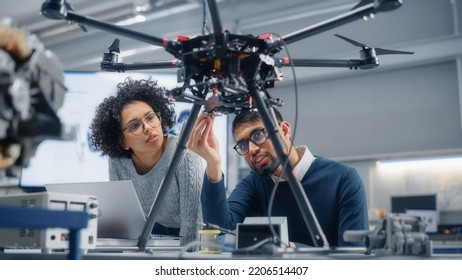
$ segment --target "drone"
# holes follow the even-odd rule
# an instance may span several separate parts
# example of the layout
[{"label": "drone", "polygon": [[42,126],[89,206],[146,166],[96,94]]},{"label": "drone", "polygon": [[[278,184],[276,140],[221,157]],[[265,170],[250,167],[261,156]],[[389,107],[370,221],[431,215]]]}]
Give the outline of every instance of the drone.
[{"label": "drone", "polygon": [[120,54],[119,39],[114,40],[104,55],[100,67],[102,71],[122,72],[134,70],[178,68],[177,72],[178,80],[182,86],[169,90],[167,95],[175,101],[193,103],[191,113],[178,140],[178,146],[168,170],[156,196],[138,245],[141,250],[145,249],[147,239],[154,225],[156,214],[161,204],[156,200],[162,200],[174,176],[174,171],[181,158],[196,118],[203,106],[206,114],[221,114],[236,113],[244,109],[257,108],[281,162],[309,232],[316,247],[328,248],[328,243],[300,183],[294,176],[278,134],[273,111],[274,107],[283,105],[282,100],[271,98],[267,89],[274,87],[275,82],[282,80],[281,68],[286,66],[299,67],[340,67],[352,69],[371,69],[380,65],[377,56],[388,54],[414,54],[409,52],[373,48],[340,35],[336,36],[360,48],[360,59],[339,60],[317,59],[294,59],[276,56],[284,47],[295,42],[363,17],[394,10],[402,6],[402,0],[363,0],[351,10],[333,18],[282,36],[271,33],[262,34],[258,36],[234,34],[223,28],[215,0],[206,0],[214,31],[194,37],[180,36],[175,40],[153,36],[127,29],[76,13],[69,3],[64,0],[46,0],[42,5],[41,12],[45,17],[56,20],[65,20],[79,25],[84,32],[90,26],[161,47],[173,56],[172,60],[143,63],[121,63],[118,58]]},{"label": "drone", "polygon": [[[253,86],[256,81],[265,89],[273,87],[275,82],[282,80],[282,72],[280,68],[287,66],[302,67],[345,67],[351,69],[371,69],[380,65],[377,56],[387,54],[414,54],[409,52],[373,48],[343,36],[336,34],[336,36],[356,46],[361,47],[360,59],[341,60],[311,59],[292,59],[276,56],[284,46],[328,29],[328,23],[321,25],[300,30],[284,36],[279,36],[269,33],[257,36],[232,34],[222,27],[215,1],[207,1],[210,9],[214,33],[190,38],[186,36],[180,36],[175,40],[150,36],[98,21],[94,19],[81,16],[73,12],[73,8],[64,0],[48,0],[42,6],[42,15],[52,19],[64,19],[70,22],[76,22],[86,32],[86,24],[162,47],[176,58],[172,60],[143,63],[118,63],[120,52],[120,39],[115,39],[103,56],[103,60],[100,65],[101,71],[123,72],[133,70],[178,68],[178,82],[183,83],[182,87],[171,90],[168,94],[176,101],[194,103],[204,105],[207,112],[212,113],[232,113],[244,108],[252,108],[252,102],[249,98],[249,87]],[[401,5],[401,1],[382,0],[380,1],[364,0],[342,20],[346,22],[356,18],[361,14],[372,14],[397,8]],[[282,106],[282,101],[269,98],[270,102]],[[207,99],[209,91],[215,93],[211,99]]]}]

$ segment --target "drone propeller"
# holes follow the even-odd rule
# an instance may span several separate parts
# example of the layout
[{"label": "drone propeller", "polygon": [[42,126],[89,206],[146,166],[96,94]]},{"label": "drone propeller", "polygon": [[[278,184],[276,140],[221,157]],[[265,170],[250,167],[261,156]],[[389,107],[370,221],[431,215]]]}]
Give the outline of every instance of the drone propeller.
[{"label": "drone propeller", "polygon": [[361,0],[358,4],[354,6],[351,10],[354,10],[358,8],[368,4],[374,1],[368,0]]},{"label": "drone propeller", "polygon": [[120,53],[120,41],[119,39],[115,39],[112,44],[108,47],[108,49],[111,53],[116,52],[116,53]]},{"label": "drone propeller", "polygon": [[379,48],[372,48],[364,44],[351,39],[338,34],[336,34],[334,35],[354,45],[355,46],[360,47],[364,49],[374,49],[376,55],[395,54],[414,54],[414,52],[403,51],[391,50]]},{"label": "drone propeller", "polygon": [[113,64],[118,62],[118,58],[120,53],[120,41],[119,39],[115,39],[112,44],[108,47],[108,52],[104,53],[103,55],[103,59],[101,63],[101,69],[106,69],[107,67],[107,65],[113,65]]},{"label": "drone propeller", "polygon": [[[64,4],[67,10],[70,11],[75,11],[75,10],[68,2],[64,2]],[[87,32],[88,32],[88,31],[85,25],[81,23],[76,24],[79,26],[82,31]]]},{"label": "drone propeller", "polygon": [[[380,7],[378,7],[377,11],[384,12],[388,11],[393,10],[400,7],[401,6],[403,1],[401,0],[382,0],[384,1],[380,1]],[[371,0],[361,0],[358,4],[354,6],[351,10],[354,10],[366,5],[371,4],[375,4],[373,3],[377,1]]]}]

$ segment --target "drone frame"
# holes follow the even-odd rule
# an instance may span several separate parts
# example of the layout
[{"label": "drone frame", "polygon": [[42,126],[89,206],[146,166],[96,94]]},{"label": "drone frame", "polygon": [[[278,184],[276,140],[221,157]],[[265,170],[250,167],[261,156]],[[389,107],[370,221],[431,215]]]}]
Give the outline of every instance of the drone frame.
[{"label": "drone frame", "polygon": [[[373,50],[362,55],[362,59],[339,60],[319,59],[293,59],[273,57],[284,46],[355,20],[382,12],[394,10],[402,5],[402,0],[363,0],[350,11],[319,23],[276,38],[273,34],[264,34],[257,36],[232,34],[223,29],[215,0],[207,0],[213,27],[213,33],[190,38],[183,36],[174,41],[137,32],[75,13],[66,0],[46,0],[42,5],[41,14],[51,19],[62,20],[77,23],[85,31],[85,25],[90,26],[151,44],[162,47],[176,58],[175,60],[127,64],[117,62],[119,53],[117,40],[109,48],[109,52],[104,54],[100,70],[122,72],[129,70],[179,68],[178,75],[183,83],[182,87],[169,91],[170,96],[177,101],[193,103],[190,114],[178,139],[178,144],[166,174],[154,199],[152,207],[138,242],[139,251],[145,250],[147,242],[155,223],[156,216],[161,208],[163,200],[174,177],[174,173],[183,156],[189,136],[202,106],[208,114],[235,112],[245,108],[257,108],[280,161],[314,245],[326,252],[330,247],[300,182],[295,178],[276,124],[273,107],[282,105],[281,101],[270,97],[266,89],[274,86],[274,82],[281,79],[279,68],[284,66],[315,67],[343,67],[353,69],[367,69],[377,67],[379,63]],[[209,92],[213,95],[206,99]]]}]

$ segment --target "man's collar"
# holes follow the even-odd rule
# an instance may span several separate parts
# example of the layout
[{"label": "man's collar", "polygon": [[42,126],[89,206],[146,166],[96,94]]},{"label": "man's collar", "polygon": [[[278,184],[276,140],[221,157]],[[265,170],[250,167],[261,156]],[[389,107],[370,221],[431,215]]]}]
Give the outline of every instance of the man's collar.
[{"label": "man's collar", "polygon": [[[302,145],[295,148],[300,157],[300,159],[298,163],[293,167],[296,178],[300,181],[301,181],[309,169],[312,163],[315,159],[313,155],[309,150],[307,146]],[[279,177],[274,175],[271,175],[273,182],[281,181],[285,181],[285,179]]]}]

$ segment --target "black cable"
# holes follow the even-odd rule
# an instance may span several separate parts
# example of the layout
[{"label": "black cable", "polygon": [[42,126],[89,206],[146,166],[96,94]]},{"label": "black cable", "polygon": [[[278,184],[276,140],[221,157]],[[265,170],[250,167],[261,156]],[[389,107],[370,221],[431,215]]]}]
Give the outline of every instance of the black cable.
[{"label": "black cable", "polygon": [[275,243],[274,236],[270,236],[272,237],[268,237],[258,242],[247,247],[241,248],[237,250],[233,251],[233,253],[239,253],[251,251],[254,251],[258,249],[267,244],[273,244]]},{"label": "black cable", "polygon": [[[295,141],[295,136],[296,130],[298,123],[298,89],[295,68],[288,48],[284,41],[282,41],[283,45],[285,48],[288,57],[291,64],[291,67],[294,79],[295,104],[295,118],[293,130],[293,137],[290,146],[288,150],[289,155],[293,147],[293,141]],[[287,247],[290,247],[290,244],[284,244],[274,228],[274,226],[271,221],[271,214],[276,192],[281,178],[282,177],[278,176],[273,189],[271,193],[270,198],[268,205],[268,215],[269,227],[272,235],[277,239],[275,240],[280,242]],[[285,170],[287,164],[289,164],[289,160],[288,158],[283,167],[282,170]],[[281,37],[277,34],[272,34],[277,37]]]}]

